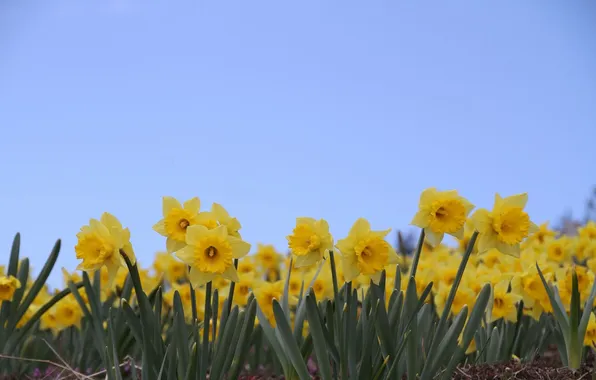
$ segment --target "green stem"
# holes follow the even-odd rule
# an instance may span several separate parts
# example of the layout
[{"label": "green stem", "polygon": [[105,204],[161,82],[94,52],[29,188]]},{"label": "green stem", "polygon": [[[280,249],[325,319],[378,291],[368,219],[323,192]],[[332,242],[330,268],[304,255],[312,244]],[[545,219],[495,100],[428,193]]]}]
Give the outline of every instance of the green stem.
[{"label": "green stem", "polygon": [[[227,301],[227,306],[226,315],[229,316],[231,312],[235,287],[235,282],[232,281],[230,285]],[[238,259],[234,259],[234,266],[237,270],[238,266]]]},{"label": "green stem", "polygon": [[420,234],[416,251],[413,259],[410,273],[410,277],[415,277],[421,253],[424,243],[425,236],[425,232],[423,228]]},{"label": "green stem", "polygon": [[478,236],[478,232],[476,230],[471,237],[470,241],[461,261],[453,284],[451,288],[440,319],[432,340],[431,346],[428,352],[428,356],[432,362],[426,364],[421,377],[423,379],[429,378],[428,370],[432,372],[433,362],[437,360],[435,357],[435,353],[444,335],[447,322],[451,307],[462,278],[470,256]]},{"label": "green stem", "polygon": [[[192,282],[189,281],[190,292],[191,302],[191,309],[192,313],[193,323],[197,323],[198,317],[196,301],[196,294]],[[190,271],[190,266],[188,267],[189,271]]]},{"label": "green stem", "polygon": [[343,337],[341,319],[341,313],[343,310],[343,302],[340,302],[339,290],[337,278],[337,274],[334,255],[333,250],[329,250],[330,263],[331,269],[333,286],[334,296],[334,304],[335,308],[334,312],[335,326],[335,335],[337,339],[340,348],[341,348],[340,352],[342,357],[340,359],[343,363],[338,363],[341,370],[342,374],[341,378],[347,378],[347,362],[343,354]]},{"label": "green stem", "polygon": [[202,359],[200,369],[200,373],[199,380],[205,380],[206,378],[207,370],[209,358],[209,330],[211,314],[211,301],[212,283],[211,281],[206,284],[205,305],[203,325]]}]

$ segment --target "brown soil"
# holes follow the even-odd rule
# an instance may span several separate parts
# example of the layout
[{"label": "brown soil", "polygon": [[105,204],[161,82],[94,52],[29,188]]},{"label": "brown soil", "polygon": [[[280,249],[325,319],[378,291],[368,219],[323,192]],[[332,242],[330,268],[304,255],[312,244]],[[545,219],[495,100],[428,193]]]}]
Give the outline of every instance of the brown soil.
[{"label": "brown soil", "polygon": [[540,357],[529,363],[521,363],[518,361],[512,361],[504,363],[490,364],[484,364],[475,366],[469,365],[459,367],[454,374],[452,379],[457,380],[482,380],[486,379],[513,380],[520,380],[524,379],[533,380],[558,380],[591,379],[594,373],[594,355],[591,350],[582,366],[578,371],[573,371],[568,368],[563,367],[556,351],[548,351],[544,356]]}]

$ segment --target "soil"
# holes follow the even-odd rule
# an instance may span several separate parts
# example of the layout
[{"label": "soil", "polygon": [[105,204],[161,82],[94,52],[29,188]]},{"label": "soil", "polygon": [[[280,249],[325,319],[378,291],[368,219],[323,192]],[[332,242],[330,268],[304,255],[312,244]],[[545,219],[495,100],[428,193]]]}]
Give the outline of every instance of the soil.
[{"label": "soil", "polygon": [[522,363],[513,360],[508,362],[494,364],[470,365],[458,367],[452,378],[454,380],[482,380],[487,379],[510,380],[520,380],[524,379],[533,380],[558,380],[591,379],[594,373],[594,365],[595,359],[594,354],[590,350],[587,356],[585,362],[580,369],[576,371],[563,367],[557,352],[551,349],[542,356],[529,363]]}]

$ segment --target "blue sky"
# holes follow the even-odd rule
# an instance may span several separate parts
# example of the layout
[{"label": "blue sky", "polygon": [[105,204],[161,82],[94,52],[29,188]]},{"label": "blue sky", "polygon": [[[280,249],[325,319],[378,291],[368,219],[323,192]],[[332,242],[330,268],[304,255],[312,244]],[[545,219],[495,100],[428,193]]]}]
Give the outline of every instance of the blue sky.
[{"label": "blue sky", "polygon": [[369,218],[374,228],[407,229],[423,188],[457,189],[478,207],[491,207],[495,191],[505,195],[527,191],[531,197],[527,208],[535,221],[555,220],[567,209],[579,214],[595,181],[596,89],[595,1],[370,1],[195,1],[159,2],[111,0],[99,2],[64,1],[38,2],[4,1],[0,6],[0,231],[1,261],[6,261],[14,232],[22,232],[22,250],[38,271],[57,237],[63,239],[63,248],[54,277],[59,279],[59,267],[75,268],[74,244],[79,227],[105,211],[113,212],[132,232],[132,242],[142,263],[147,264],[166,242],[150,228],[161,216],[161,196],[170,195],[183,199],[198,195],[205,206],[218,201],[242,221],[244,238],[252,243],[268,242],[284,250],[296,216],[326,217],[336,238],[343,237],[357,217]]}]

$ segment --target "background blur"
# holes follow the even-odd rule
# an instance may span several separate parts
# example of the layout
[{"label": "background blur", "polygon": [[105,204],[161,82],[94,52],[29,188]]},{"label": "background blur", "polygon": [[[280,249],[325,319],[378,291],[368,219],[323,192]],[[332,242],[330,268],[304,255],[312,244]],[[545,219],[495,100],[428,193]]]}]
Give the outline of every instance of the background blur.
[{"label": "background blur", "polygon": [[358,216],[369,218],[374,228],[407,229],[423,188],[457,189],[478,207],[491,207],[495,191],[505,195],[527,191],[530,195],[528,210],[535,221],[557,220],[563,212],[581,213],[595,177],[596,97],[596,1],[559,1],[429,2],[204,1],[154,2],[111,0],[105,1],[0,2],[0,246],[4,263],[15,232],[23,233],[22,254],[31,257],[34,270],[39,270],[57,237],[64,240],[58,265],[72,270],[77,265],[73,249],[79,227],[108,210],[132,230],[132,242],[141,261],[148,265],[156,251],[165,249],[165,240],[150,228],[161,216],[161,195],[172,195],[183,200],[198,195],[207,209],[214,200],[222,204],[243,223],[242,236],[251,243],[267,242],[284,251],[296,216],[326,217],[336,238],[342,238]]}]

